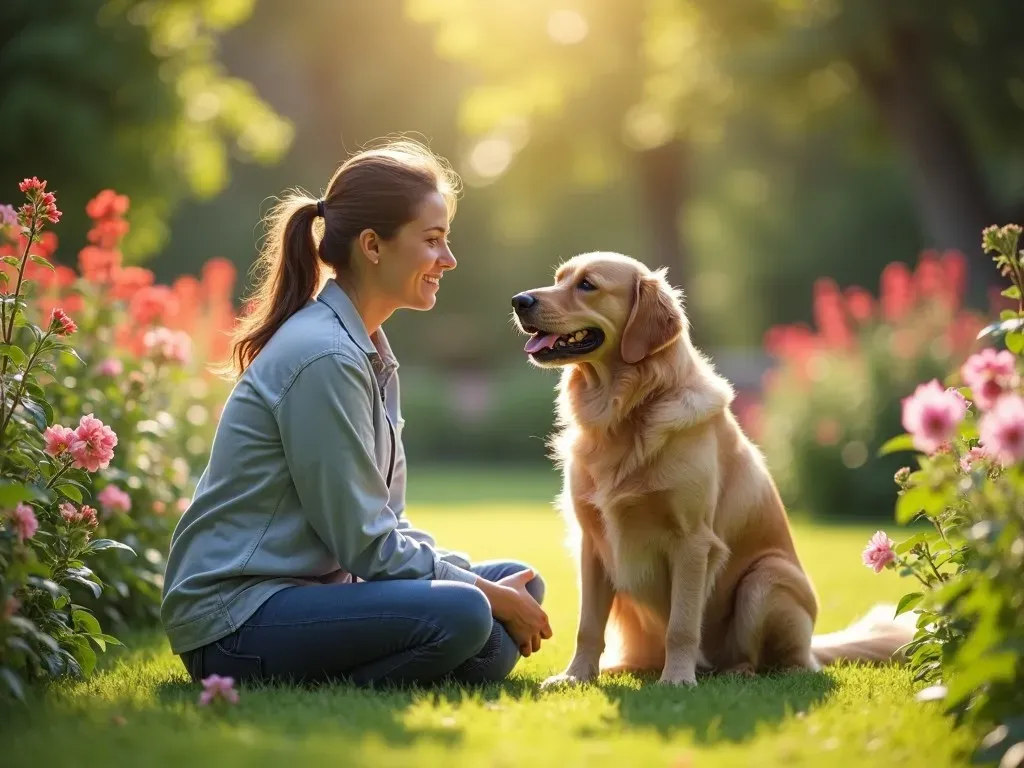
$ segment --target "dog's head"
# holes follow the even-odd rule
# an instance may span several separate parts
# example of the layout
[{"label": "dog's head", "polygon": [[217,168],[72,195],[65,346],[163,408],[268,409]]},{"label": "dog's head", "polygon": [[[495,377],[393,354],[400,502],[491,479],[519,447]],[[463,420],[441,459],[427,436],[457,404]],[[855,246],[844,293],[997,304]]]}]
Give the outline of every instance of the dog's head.
[{"label": "dog's head", "polygon": [[622,362],[633,365],[654,355],[677,340],[686,330],[686,319],[679,296],[666,281],[664,270],[652,271],[635,259],[617,253],[589,253],[576,256],[558,268],[553,285],[519,293],[513,299],[514,314],[521,330],[531,336],[525,347],[532,363],[541,367],[554,367],[587,362]]}]

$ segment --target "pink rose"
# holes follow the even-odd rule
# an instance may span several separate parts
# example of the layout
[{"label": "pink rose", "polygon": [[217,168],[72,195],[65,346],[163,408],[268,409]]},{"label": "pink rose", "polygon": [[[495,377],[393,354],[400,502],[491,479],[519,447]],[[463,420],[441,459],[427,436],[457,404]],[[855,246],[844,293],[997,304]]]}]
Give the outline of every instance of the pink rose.
[{"label": "pink rose", "polygon": [[97,368],[97,374],[105,376],[116,377],[122,374],[124,369],[123,364],[118,358],[109,358],[100,363],[100,364]]},{"label": "pink rose", "polygon": [[126,492],[114,485],[108,485],[98,494],[97,498],[100,503],[106,510],[120,512],[128,512],[131,508],[131,498]]},{"label": "pink rose", "polygon": [[979,425],[980,441],[986,453],[995,457],[1006,467],[1024,459],[1024,400],[1018,394],[1009,394],[999,398],[991,409],[982,418]]},{"label": "pink rose", "polygon": [[117,444],[117,435],[92,414],[88,414],[81,418],[79,425],[75,431],[75,438],[70,448],[71,453],[74,458],[74,466],[91,472],[95,472],[108,466],[114,455],[114,448]]},{"label": "pink rose", "polygon": [[214,674],[202,680],[202,684],[204,689],[199,698],[199,705],[206,706],[218,698],[233,704],[237,704],[239,700],[239,696],[238,692],[234,687],[234,680],[230,677],[224,677]]},{"label": "pink rose", "polygon": [[961,368],[961,377],[971,389],[974,398],[980,407],[987,410],[992,407],[1000,396],[1014,385],[1016,379],[1015,358],[1007,349],[998,352],[989,347],[970,357]]},{"label": "pink rose", "polygon": [[70,448],[75,439],[75,432],[73,429],[59,425],[54,425],[47,428],[43,433],[44,441],[44,451],[52,457],[57,457],[70,450]]},{"label": "pink rose", "polygon": [[11,523],[14,530],[22,542],[32,538],[36,533],[38,529],[38,521],[30,505],[19,503],[11,514]]},{"label": "pink rose", "polygon": [[183,331],[173,331],[165,327],[158,327],[146,332],[143,341],[147,351],[154,353],[160,359],[166,361],[184,363],[188,361],[191,351],[191,339],[188,334]]},{"label": "pink rose", "polygon": [[877,573],[884,569],[888,564],[896,559],[896,555],[893,549],[894,542],[882,531],[877,531],[871,539],[862,554],[862,558],[864,565],[871,568]]},{"label": "pink rose", "polygon": [[927,383],[919,385],[911,396],[903,399],[902,422],[904,428],[913,436],[915,448],[926,453],[934,453],[955,435],[957,427],[967,414],[966,400],[956,390],[943,388],[936,379]]}]

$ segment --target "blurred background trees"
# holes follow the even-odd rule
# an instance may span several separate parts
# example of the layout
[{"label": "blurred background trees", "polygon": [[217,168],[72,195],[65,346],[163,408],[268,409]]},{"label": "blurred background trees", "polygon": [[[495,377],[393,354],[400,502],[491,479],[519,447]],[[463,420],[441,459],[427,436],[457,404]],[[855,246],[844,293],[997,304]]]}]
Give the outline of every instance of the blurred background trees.
[{"label": "blurred background trees", "polygon": [[[451,159],[467,183],[451,237],[460,266],[445,282],[438,308],[425,315],[403,313],[391,320],[389,333],[402,362],[409,452],[420,459],[444,456],[491,461],[543,461],[555,377],[528,368],[507,318],[511,294],[548,281],[557,262],[584,250],[619,250],[668,269],[671,279],[685,289],[697,337],[750,402],[760,395],[762,374],[774,361],[761,345],[768,328],[813,321],[816,280],[827,276],[837,287],[878,286],[883,267],[893,262],[916,263],[922,250],[959,250],[966,259],[965,305],[986,311],[991,271],[979,246],[982,226],[1024,218],[1024,45],[1024,4],[1010,0],[527,0],[511,3],[482,0],[53,0],[9,0],[0,11],[0,119],[4,124],[3,178],[44,174],[68,201],[110,186],[132,197],[130,253],[168,282],[219,255],[233,261],[243,279],[257,252],[261,217],[279,192],[294,185],[318,193],[345,155],[378,136],[411,132]],[[76,243],[86,225],[70,205],[65,237]],[[29,54],[43,50],[46,67],[29,66]]]}]

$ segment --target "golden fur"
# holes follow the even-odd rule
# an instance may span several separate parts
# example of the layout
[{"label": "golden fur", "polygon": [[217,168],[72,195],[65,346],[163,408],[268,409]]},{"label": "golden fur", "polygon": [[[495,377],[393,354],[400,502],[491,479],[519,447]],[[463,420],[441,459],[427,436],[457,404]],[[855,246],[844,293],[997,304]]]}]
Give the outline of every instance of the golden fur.
[{"label": "golden fur", "polygon": [[597,327],[606,335],[602,345],[588,354],[534,364],[563,367],[557,404],[560,429],[552,444],[565,478],[559,503],[573,530],[580,575],[581,602],[575,655],[565,671],[545,683],[590,681],[603,670],[658,671],[664,683],[695,684],[697,668],[750,674],[769,669],[815,669],[836,659],[888,660],[912,637],[913,629],[877,618],[832,636],[812,638],[818,607],[815,593],[796,553],[785,510],[761,453],[744,434],[730,410],[733,388],[692,344],[680,294],[667,283],[664,271],[652,272],[640,262],[619,254],[595,253],[577,256],[559,268],[553,285],[529,291],[534,305],[516,309],[521,326],[561,334]]}]

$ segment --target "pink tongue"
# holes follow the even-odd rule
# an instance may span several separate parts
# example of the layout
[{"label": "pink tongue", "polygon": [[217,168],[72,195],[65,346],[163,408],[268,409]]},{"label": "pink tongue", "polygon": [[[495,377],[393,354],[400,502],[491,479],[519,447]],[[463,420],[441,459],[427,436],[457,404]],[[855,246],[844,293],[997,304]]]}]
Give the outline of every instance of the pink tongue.
[{"label": "pink tongue", "polygon": [[549,334],[537,334],[530,338],[524,348],[525,352],[529,354],[533,354],[543,349],[552,349],[559,338],[559,334],[551,333]]}]

